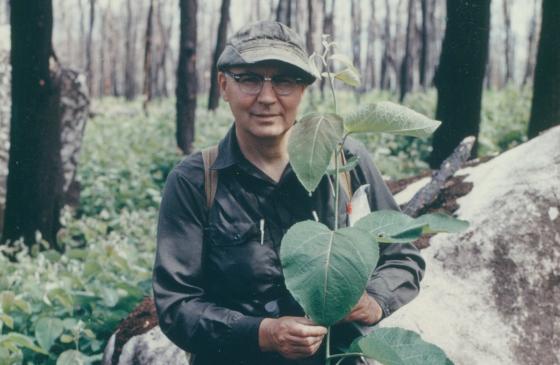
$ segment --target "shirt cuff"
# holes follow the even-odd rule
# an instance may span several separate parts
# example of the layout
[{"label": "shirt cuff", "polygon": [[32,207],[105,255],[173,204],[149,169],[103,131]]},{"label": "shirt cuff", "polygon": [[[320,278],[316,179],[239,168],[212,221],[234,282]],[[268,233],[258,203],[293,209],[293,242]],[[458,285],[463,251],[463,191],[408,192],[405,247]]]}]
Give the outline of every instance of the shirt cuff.
[{"label": "shirt cuff", "polygon": [[259,342],[259,330],[260,324],[265,317],[243,316],[232,325],[232,331],[231,333],[233,341],[238,348],[242,347],[251,354],[256,354],[261,353]]}]

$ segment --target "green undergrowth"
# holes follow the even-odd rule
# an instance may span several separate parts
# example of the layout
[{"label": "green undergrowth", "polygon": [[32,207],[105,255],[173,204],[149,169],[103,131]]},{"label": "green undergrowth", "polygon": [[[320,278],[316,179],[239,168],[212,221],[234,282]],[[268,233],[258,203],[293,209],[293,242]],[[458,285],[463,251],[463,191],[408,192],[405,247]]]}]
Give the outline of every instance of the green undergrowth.
[{"label": "green undergrowth", "polygon": [[[94,115],[86,127],[78,174],[81,187],[80,207],[73,211],[66,210],[63,215],[63,227],[58,238],[66,247],[65,254],[37,249],[19,254],[15,263],[0,254],[0,364],[58,364],[99,363],[104,346],[117,325],[151,289],[151,272],[154,256],[157,212],[166,175],[182,157],[175,145],[174,100],[154,101],[147,116],[143,113],[140,101],[132,102],[109,98],[94,101],[93,109]],[[496,92],[485,92],[483,104],[480,149],[483,154],[497,153],[524,141],[530,102],[529,92],[511,88]],[[415,174],[428,167],[423,161],[430,152],[430,141],[391,135],[360,135],[382,173],[389,178],[400,178]],[[207,112],[205,108],[206,96],[200,96],[197,114],[195,148],[201,148],[214,144],[226,133],[232,122],[231,115],[223,101],[216,112]],[[364,94],[358,99],[350,92],[338,92],[340,114],[346,114],[355,110],[358,104],[379,100],[396,101],[397,95],[383,92]],[[434,89],[424,93],[413,93],[407,97],[404,104],[429,116],[434,115],[436,96]],[[322,104],[318,92],[306,97],[300,111],[301,116],[312,109],[320,109]]]}]

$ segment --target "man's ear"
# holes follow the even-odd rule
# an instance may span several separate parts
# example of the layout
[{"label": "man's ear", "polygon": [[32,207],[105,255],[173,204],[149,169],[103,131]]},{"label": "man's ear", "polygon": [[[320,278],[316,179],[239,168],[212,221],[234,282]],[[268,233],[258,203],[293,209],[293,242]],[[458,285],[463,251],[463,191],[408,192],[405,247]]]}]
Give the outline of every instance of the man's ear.
[{"label": "man's ear", "polygon": [[227,94],[225,91],[225,90],[227,83],[227,78],[225,74],[223,72],[219,71],[217,76],[218,78],[218,83],[220,94],[224,101],[228,102]]}]

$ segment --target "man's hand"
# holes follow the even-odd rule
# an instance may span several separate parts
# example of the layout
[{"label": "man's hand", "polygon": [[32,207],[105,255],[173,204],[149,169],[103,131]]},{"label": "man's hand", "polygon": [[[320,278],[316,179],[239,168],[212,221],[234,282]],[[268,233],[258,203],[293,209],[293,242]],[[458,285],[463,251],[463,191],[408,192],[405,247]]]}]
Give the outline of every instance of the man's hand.
[{"label": "man's hand", "polygon": [[303,317],[289,317],[287,316],[276,319],[270,318],[265,318],[261,323],[259,329],[259,345],[262,351],[274,351],[279,353],[284,357],[290,359],[296,359],[310,357],[317,351],[327,331],[325,327],[317,325],[310,320]]},{"label": "man's hand", "polygon": [[341,321],[346,322],[357,322],[364,325],[372,325],[378,322],[381,318],[383,313],[381,308],[377,301],[364,292],[360,299],[349,314]]}]

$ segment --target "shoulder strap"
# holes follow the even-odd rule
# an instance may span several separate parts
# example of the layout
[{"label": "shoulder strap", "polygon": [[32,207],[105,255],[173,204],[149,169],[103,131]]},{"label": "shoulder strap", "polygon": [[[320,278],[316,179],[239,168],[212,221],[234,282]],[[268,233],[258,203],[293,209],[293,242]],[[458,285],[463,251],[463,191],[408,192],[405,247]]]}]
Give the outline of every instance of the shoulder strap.
[{"label": "shoulder strap", "polygon": [[208,147],[202,150],[202,156],[204,168],[204,185],[206,197],[207,208],[211,207],[216,193],[218,180],[218,175],[216,170],[212,170],[211,167],[216,159],[218,154],[218,145],[213,145],[215,146]]}]

